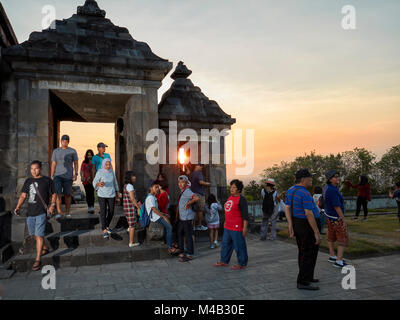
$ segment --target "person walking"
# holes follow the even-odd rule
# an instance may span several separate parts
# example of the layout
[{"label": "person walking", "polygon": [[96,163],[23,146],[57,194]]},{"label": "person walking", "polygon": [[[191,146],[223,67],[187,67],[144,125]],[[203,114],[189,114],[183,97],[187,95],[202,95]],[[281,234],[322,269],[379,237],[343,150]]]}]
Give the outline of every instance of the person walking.
[{"label": "person walking", "polygon": [[137,202],[135,193],[134,184],[136,181],[136,177],[132,170],[125,173],[124,185],[123,190],[123,209],[129,226],[128,230],[129,234],[129,242],[128,247],[134,247],[140,245],[140,243],[134,243],[134,236],[135,228],[137,224],[138,212],[140,212],[140,204]]},{"label": "person walking", "polygon": [[216,267],[224,267],[228,266],[234,249],[237,255],[238,263],[230,268],[233,270],[238,270],[246,268],[248,263],[248,258],[246,242],[245,238],[247,234],[249,216],[248,215],[248,207],[247,200],[241,194],[244,186],[242,181],[235,179],[230,182],[230,191],[231,195],[226,202],[224,206],[225,214],[225,221],[223,237],[221,247],[221,260],[214,265]]},{"label": "person walking", "polygon": [[320,212],[320,232],[321,234],[325,234],[324,231],[325,222],[326,222],[324,211],[324,198],[322,194],[323,193],[323,189],[319,186],[316,186],[314,189],[313,199],[317,206]]},{"label": "person walking", "polygon": [[[324,188],[323,192],[325,208],[325,213],[328,219],[328,228],[327,239],[330,256],[328,260],[332,263],[334,267],[341,268],[347,264],[343,258],[345,249],[349,244],[349,239],[346,221],[344,215],[345,210],[343,197],[339,190],[340,180],[340,173],[336,170],[329,170],[326,174],[327,184]],[[337,254],[335,256],[334,243],[337,242]]]},{"label": "person walking", "polygon": [[160,224],[164,227],[166,240],[168,248],[168,254],[177,254],[177,249],[172,247],[172,227],[169,216],[166,214],[161,212],[158,207],[156,196],[159,192],[160,187],[157,181],[153,181],[149,189],[149,192],[146,198],[145,203],[145,207],[146,211],[149,215],[152,222],[156,222]]},{"label": "person walking", "polygon": [[103,231],[103,235],[104,239],[109,239],[109,234],[113,233],[109,226],[114,214],[115,201],[119,202],[120,197],[118,183],[115,176],[114,172],[111,167],[111,159],[105,158],[102,164],[102,168],[97,171],[93,182],[93,186],[97,192],[100,209],[100,216],[101,226]]},{"label": "person walking", "polygon": [[32,271],[36,271],[40,270],[41,264],[41,257],[49,252],[49,248],[44,243],[45,230],[47,214],[53,214],[56,203],[56,195],[53,181],[48,177],[41,175],[42,163],[39,161],[33,161],[30,165],[31,178],[26,179],[22,188],[22,192],[17,205],[13,213],[18,216],[20,215],[20,209],[27,198],[28,200],[27,223],[29,235],[35,237],[36,247],[36,256],[32,267]]},{"label": "person walking", "polygon": [[368,177],[364,175],[359,176],[359,180],[358,184],[354,185],[349,181],[346,181],[346,185],[353,188],[357,189],[357,200],[356,211],[354,219],[357,220],[361,210],[361,207],[363,207],[364,216],[363,221],[367,221],[368,211],[368,202],[371,201],[371,196],[370,185],[368,181]]},{"label": "person walking", "polygon": [[[400,182],[397,182],[393,189],[393,191],[391,190],[390,189],[389,194],[390,198],[395,199],[397,204],[398,210],[398,219],[400,224]],[[399,232],[400,232],[400,229],[396,230]]]},{"label": "person walking", "polygon": [[53,180],[55,189],[57,196],[56,204],[58,213],[56,217],[57,219],[65,217],[64,216],[61,209],[62,197],[64,194],[65,208],[65,215],[67,218],[71,218],[70,210],[71,204],[72,186],[73,182],[77,180],[78,172],[78,158],[76,150],[69,147],[70,139],[68,135],[63,135],[61,139],[61,147],[55,149],[52,154],[51,161],[51,173],[50,175]]},{"label": "person walking", "polygon": [[207,225],[209,231],[210,247],[212,249],[216,248],[218,245],[218,231],[220,223],[219,214],[219,210],[223,210],[221,205],[217,200],[214,194],[210,194],[210,195],[207,200],[206,204],[204,208],[205,210],[205,214]]},{"label": "person walking", "polygon": [[196,195],[199,200],[198,200],[197,204],[194,209],[196,213],[195,225],[194,230],[198,230],[203,231],[207,230],[208,228],[202,225],[203,216],[204,212],[205,200],[205,193],[206,195],[205,187],[209,187],[211,184],[205,181],[202,172],[202,164],[196,164],[194,170],[190,175],[191,189]]},{"label": "person walking", "polygon": [[[194,252],[193,229],[193,222],[195,214],[192,207],[195,203],[199,201],[198,196],[190,189],[189,185],[189,180],[187,176],[183,175],[178,177],[178,184],[180,191],[179,200],[178,198],[177,216],[179,220],[178,225],[178,237],[179,257],[179,261],[183,262],[187,262],[193,259]],[[184,241],[186,241],[186,250],[185,252]]]},{"label": "person walking", "polygon": [[279,203],[277,199],[277,192],[275,189],[275,179],[267,179],[265,186],[261,191],[261,195],[263,200],[262,207],[263,215],[260,240],[265,241],[267,236],[269,223],[271,220],[271,231],[270,235],[269,240],[276,240],[277,224],[277,219],[279,208]]},{"label": "person walking", "polygon": [[277,197],[277,199],[279,202],[279,206],[278,215],[279,221],[284,221],[285,213],[285,206],[286,194],[287,193],[283,192]]},{"label": "person walking", "polygon": [[308,169],[303,168],[296,172],[295,177],[295,185],[290,188],[286,193],[285,212],[286,218],[288,222],[288,229],[290,238],[296,237],[296,241],[298,246],[298,260],[299,272],[297,278],[297,288],[304,290],[319,290],[319,287],[312,284],[320,281],[314,277],[315,266],[317,259],[319,247],[321,240],[319,229],[320,220],[319,222],[320,213],[310,193],[307,189],[312,186],[312,176]]},{"label": "person walking", "polygon": [[94,212],[94,205],[95,199],[94,192],[94,188],[92,184],[94,177],[92,167],[92,163],[91,161],[94,155],[94,152],[90,149],[86,151],[85,155],[84,160],[81,165],[80,175],[81,177],[81,181],[84,187],[86,196],[86,200],[88,207],[88,213],[93,214]]},{"label": "person walking", "polygon": [[108,146],[102,142],[101,142],[97,144],[98,153],[92,158],[93,171],[93,175],[95,175],[97,171],[101,169],[102,168],[103,160],[106,159],[110,159],[111,162],[111,158],[110,154],[106,153],[106,149]]}]

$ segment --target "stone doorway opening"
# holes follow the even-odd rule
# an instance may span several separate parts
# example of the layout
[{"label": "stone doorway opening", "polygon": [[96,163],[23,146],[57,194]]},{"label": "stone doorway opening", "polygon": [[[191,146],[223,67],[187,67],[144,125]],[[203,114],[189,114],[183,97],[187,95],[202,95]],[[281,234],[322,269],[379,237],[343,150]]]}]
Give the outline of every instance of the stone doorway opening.
[{"label": "stone doorway opening", "polygon": [[[120,186],[121,187],[126,165],[123,131],[124,123],[122,118],[125,110],[125,106],[130,96],[124,95],[95,94],[86,92],[76,92],[68,91],[50,90],[49,118],[49,165],[51,162],[52,151],[60,145],[60,139],[63,134],[69,135],[71,140],[70,147],[76,149],[79,158],[78,165],[78,173],[86,151],[90,149],[97,155],[97,143],[102,142],[108,146],[106,152],[111,155],[113,167]],[[80,175],[74,185],[81,186]]]}]

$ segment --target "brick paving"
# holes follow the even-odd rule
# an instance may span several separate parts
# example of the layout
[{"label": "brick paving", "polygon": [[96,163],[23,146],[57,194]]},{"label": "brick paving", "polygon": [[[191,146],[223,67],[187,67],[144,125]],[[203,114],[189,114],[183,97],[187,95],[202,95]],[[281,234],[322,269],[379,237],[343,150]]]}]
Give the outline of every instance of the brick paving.
[{"label": "brick paving", "polygon": [[[394,255],[353,260],[347,260],[356,268],[356,290],[342,290],[341,282],[344,275],[327,261],[328,255],[320,251],[315,275],[320,279],[320,290],[312,292],[296,290],[297,260],[297,248],[292,244],[280,240],[260,242],[255,235],[248,235],[249,267],[245,270],[235,271],[225,268],[216,268],[212,266],[219,258],[220,249],[209,249],[206,242],[197,243],[197,259],[187,263],[181,263],[176,259],[130,262],[104,265],[61,268],[56,271],[56,290],[43,290],[41,284],[43,275],[39,272],[16,273],[12,278],[0,281],[0,292],[3,292],[3,299],[57,299],[66,300],[117,299],[121,300],[144,299],[190,299],[212,300],[217,299],[235,300],[258,299],[286,299],[290,300],[331,299],[349,300],[356,299],[400,299],[400,276],[398,269],[400,262],[400,254]],[[234,255],[231,264],[237,262]]]}]

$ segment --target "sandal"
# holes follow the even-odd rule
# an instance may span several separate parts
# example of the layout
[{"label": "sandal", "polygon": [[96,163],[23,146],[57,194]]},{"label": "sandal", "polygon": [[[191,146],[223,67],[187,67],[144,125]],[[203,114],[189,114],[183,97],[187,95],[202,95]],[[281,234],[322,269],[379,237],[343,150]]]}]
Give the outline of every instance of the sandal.
[{"label": "sandal", "polygon": [[221,262],[217,262],[217,263],[213,265],[216,267],[225,267],[230,266],[228,264]]},{"label": "sandal", "polygon": [[39,271],[41,266],[41,261],[39,260],[35,260],[35,261],[32,267],[32,271]]},{"label": "sandal", "polygon": [[49,253],[49,249],[47,248],[43,249],[42,250],[41,256],[44,256],[48,254]]},{"label": "sandal", "polygon": [[176,255],[180,253],[180,250],[176,248],[175,248],[170,249],[169,247],[168,252],[170,255]]},{"label": "sandal", "polygon": [[180,262],[187,262],[191,260],[192,259],[190,259],[186,256],[180,256],[179,259]]},{"label": "sandal", "polygon": [[235,265],[230,268],[233,270],[239,270],[244,269],[247,267],[245,266],[239,265]]}]

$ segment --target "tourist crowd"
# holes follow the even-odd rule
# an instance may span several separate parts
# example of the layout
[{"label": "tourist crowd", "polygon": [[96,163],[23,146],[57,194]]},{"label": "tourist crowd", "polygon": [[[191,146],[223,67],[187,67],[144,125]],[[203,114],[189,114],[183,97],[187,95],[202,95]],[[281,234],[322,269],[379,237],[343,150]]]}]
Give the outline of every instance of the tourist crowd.
[{"label": "tourist crowd", "polygon": [[[164,230],[164,237],[170,254],[178,257],[182,263],[194,259],[194,230],[208,230],[211,250],[221,246],[220,259],[214,267],[228,267],[233,251],[237,254],[237,263],[231,268],[237,270],[246,268],[248,261],[246,241],[249,218],[247,200],[242,194],[243,183],[236,179],[230,182],[230,195],[223,206],[212,192],[206,199],[206,189],[211,184],[204,179],[201,164],[195,165],[193,172],[187,171],[178,177],[174,187],[179,189],[179,195],[175,211],[170,208],[170,187],[164,174],[160,173],[149,186],[147,195],[142,204],[138,199],[135,190],[136,174],[132,171],[126,171],[121,191],[113,169],[110,154],[106,153],[107,145],[101,142],[97,145],[98,152],[95,156],[93,150],[87,150],[80,168],[81,181],[85,189],[88,212],[94,215],[95,194],[96,192],[100,210],[100,222],[104,239],[108,240],[113,231],[110,227],[116,203],[121,201],[128,225],[129,247],[140,246],[139,242],[135,242],[135,230],[138,226],[147,227],[151,224],[159,224]],[[343,258],[345,249],[349,244],[349,237],[345,216],[344,199],[339,190],[340,181],[340,173],[333,169],[326,172],[326,183],[325,187],[315,186],[313,196],[308,190],[312,188],[312,174],[306,169],[301,169],[295,173],[293,186],[285,192],[277,193],[275,179],[267,179],[261,192],[262,206],[261,241],[269,240],[274,241],[277,235],[277,220],[287,219],[289,236],[296,238],[298,249],[298,267],[297,288],[309,290],[318,290],[314,273],[321,237],[327,224],[326,238],[330,255],[328,260],[337,268],[342,268],[348,264]],[[36,238],[36,255],[32,270],[40,270],[41,257],[50,251],[44,242],[46,219],[55,215],[56,219],[70,218],[72,185],[78,176],[78,157],[75,149],[69,147],[69,136],[63,135],[61,139],[61,146],[52,152],[50,177],[41,176],[42,163],[34,160],[30,165],[31,177],[25,180],[20,198],[14,212],[18,216],[24,201],[28,199],[27,223],[29,234]],[[344,182],[350,187],[356,188],[358,192],[357,201],[356,220],[363,206],[365,221],[368,214],[368,203],[371,199],[370,188],[367,176],[361,176],[356,186],[349,181]],[[400,181],[390,192],[390,197],[397,199],[399,223],[400,223]],[[224,220],[222,242],[218,244],[218,232],[220,228],[220,214],[223,210]],[[65,212],[62,211],[62,197],[65,203]],[[204,217],[207,226],[202,225]],[[335,254],[335,242],[338,247]]]}]

